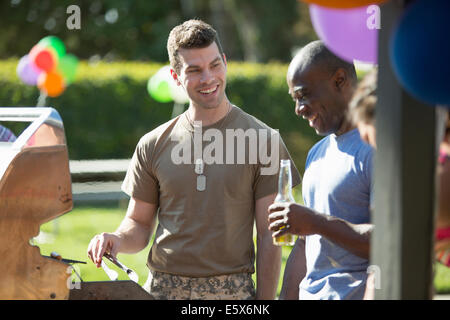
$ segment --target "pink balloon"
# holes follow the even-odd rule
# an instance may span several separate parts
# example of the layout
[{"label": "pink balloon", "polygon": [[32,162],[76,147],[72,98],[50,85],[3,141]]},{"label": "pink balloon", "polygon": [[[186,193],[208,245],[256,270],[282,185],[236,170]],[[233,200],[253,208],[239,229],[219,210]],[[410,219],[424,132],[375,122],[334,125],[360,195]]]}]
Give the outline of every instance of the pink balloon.
[{"label": "pink balloon", "polygon": [[309,7],[311,21],[316,32],[319,37],[331,51],[344,60],[351,62],[355,60],[371,63],[377,63],[377,57],[379,18],[379,7],[375,5],[361,7],[349,9],[333,9],[311,4]]},{"label": "pink balloon", "polygon": [[20,60],[17,66],[17,67],[16,71],[19,77],[22,81],[23,82],[28,85],[36,85],[37,83],[38,78],[41,72],[41,71],[34,67],[29,58],[29,55],[24,55]]},{"label": "pink balloon", "polygon": [[30,60],[33,64],[34,66],[43,71],[49,72],[50,71],[55,67],[57,62],[55,56],[55,55],[50,49],[40,46],[42,45],[37,44],[31,49],[29,54]]}]

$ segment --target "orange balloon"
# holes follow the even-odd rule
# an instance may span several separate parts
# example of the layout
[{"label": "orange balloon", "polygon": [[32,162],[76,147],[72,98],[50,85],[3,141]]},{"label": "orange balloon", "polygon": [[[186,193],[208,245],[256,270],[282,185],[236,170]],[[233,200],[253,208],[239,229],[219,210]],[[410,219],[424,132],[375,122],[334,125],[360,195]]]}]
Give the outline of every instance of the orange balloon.
[{"label": "orange balloon", "polygon": [[338,8],[343,9],[348,8],[352,8],[371,5],[372,4],[380,4],[387,1],[388,0],[302,0],[302,1],[310,4],[314,4],[325,7],[334,8]]},{"label": "orange balloon", "polygon": [[38,81],[38,87],[43,91],[49,96],[52,97],[56,97],[62,94],[62,93],[65,89],[65,86],[63,78],[59,73],[52,71],[48,73],[44,72],[39,76]]}]

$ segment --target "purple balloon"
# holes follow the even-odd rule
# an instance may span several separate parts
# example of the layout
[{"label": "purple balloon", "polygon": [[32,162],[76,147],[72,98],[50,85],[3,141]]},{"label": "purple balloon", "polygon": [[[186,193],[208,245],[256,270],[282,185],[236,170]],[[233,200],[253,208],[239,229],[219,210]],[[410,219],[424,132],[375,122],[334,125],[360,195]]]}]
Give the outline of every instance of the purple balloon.
[{"label": "purple balloon", "polygon": [[16,70],[19,77],[25,84],[30,85],[36,85],[37,83],[38,78],[41,72],[33,66],[30,60],[28,55],[26,55],[21,58],[19,62]]},{"label": "purple balloon", "polygon": [[310,17],[314,28],[318,36],[331,51],[341,58],[347,61],[352,62],[356,60],[369,63],[377,63],[378,32],[380,17],[379,18],[380,11],[378,6],[374,5],[348,9],[337,9],[327,8],[312,4],[309,6],[310,12]]}]

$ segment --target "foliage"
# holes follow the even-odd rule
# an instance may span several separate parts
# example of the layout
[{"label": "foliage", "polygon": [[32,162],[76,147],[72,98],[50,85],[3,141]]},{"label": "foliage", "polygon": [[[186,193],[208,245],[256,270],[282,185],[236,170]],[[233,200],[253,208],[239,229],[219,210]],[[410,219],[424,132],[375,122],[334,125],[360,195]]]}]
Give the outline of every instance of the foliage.
[{"label": "foliage", "polygon": [[[134,59],[142,59],[150,57],[160,60],[165,58],[165,39],[171,26],[174,15],[178,21],[180,8],[179,1],[174,0],[156,1],[142,1],[97,0],[93,1],[83,0],[74,1],[70,0],[45,0],[41,1],[19,0],[12,1],[2,1],[0,5],[1,18],[0,23],[3,30],[0,40],[0,50],[3,58],[25,54],[36,43],[45,36],[51,34],[60,37],[66,45],[69,51],[81,58],[88,58],[95,55]],[[69,30],[65,24],[70,15],[66,11],[69,6],[76,4],[81,10],[81,21],[80,30]]]},{"label": "foliage", "polygon": [[[130,62],[89,64],[81,61],[77,78],[60,97],[47,99],[47,105],[56,108],[64,120],[70,159],[81,159],[130,158],[140,137],[170,119],[173,105],[169,103],[162,104],[151,99],[146,90],[147,79],[163,65],[152,63]],[[265,64],[230,62],[228,66],[227,93],[233,103],[272,127],[279,130],[298,168],[302,173],[307,152],[319,138],[306,122],[295,115],[293,101],[289,95],[285,77],[287,65],[278,63]],[[15,73],[17,59],[10,59],[0,63],[0,106],[35,106],[39,95],[38,89],[22,84]]]},{"label": "foliage", "polygon": [[[270,0],[253,0],[249,1],[227,0],[168,0],[160,1],[130,0],[126,1],[116,0],[42,0],[38,1],[26,0],[11,0],[0,2],[0,59],[23,56],[42,38],[48,35],[55,35],[62,39],[70,52],[82,59],[97,58],[112,60],[147,60],[163,62],[167,60],[166,43],[169,32],[173,27],[190,18],[200,18],[210,23],[218,30],[228,57],[234,60],[253,59],[264,62],[274,59],[287,62],[291,57],[291,47],[302,45],[315,38],[305,4],[295,0],[274,1]],[[66,23],[71,16],[72,12],[67,13],[67,8],[71,5],[77,5],[80,9],[80,29],[69,30]],[[249,58],[249,49],[255,56]]]}]

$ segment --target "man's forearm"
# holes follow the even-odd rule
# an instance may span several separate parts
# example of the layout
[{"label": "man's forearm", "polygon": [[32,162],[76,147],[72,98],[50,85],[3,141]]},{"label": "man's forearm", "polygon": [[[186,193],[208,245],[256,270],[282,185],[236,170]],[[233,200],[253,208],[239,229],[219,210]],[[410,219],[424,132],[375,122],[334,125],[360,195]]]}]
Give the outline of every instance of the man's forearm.
[{"label": "man's forearm", "polygon": [[322,215],[322,221],[318,229],[318,233],[331,241],[356,255],[369,260],[370,254],[370,237],[373,230],[373,224],[353,224],[349,222],[332,216]]},{"label": "man's forearm", "polygon": [[280,294],[280,300],[299,300],[299,287],[300,283],[306,274],[305,242],[305,240],[298,238],[289,256],[284,270],[283,283]]},{"label": "man's forearm", "polygon": [[121,239],[120,246],[118,250],[123,253],[135,253],[140,251],[144,249],[147,245],[153,228],[148,226],[143,225],[129,217],[125,217],[118,228],[114,233],[116,235]]},{"label": "man's forearm", "polygon": [[257,299],[266,299],[271,300],[275,298],[278,285],[281,263],[281,247],[274,246],[273,243],[272,235],[268,228],[267,211],[269,206],[274,200],[276,196],[276,192],[257,200],[255,204],[255,211],[257,235],[257,256],[256,261],[257,283]]},{"label": "man's forearm", "polygon": [[281,265],[281,247],[273,246],[271,234],[267,233],[263,236],[258,236],[257,243],[257,257],[256,261],[257,281],[257,294],[256,298],[262,300],[274,300],[278,286],[279,277]]}]

